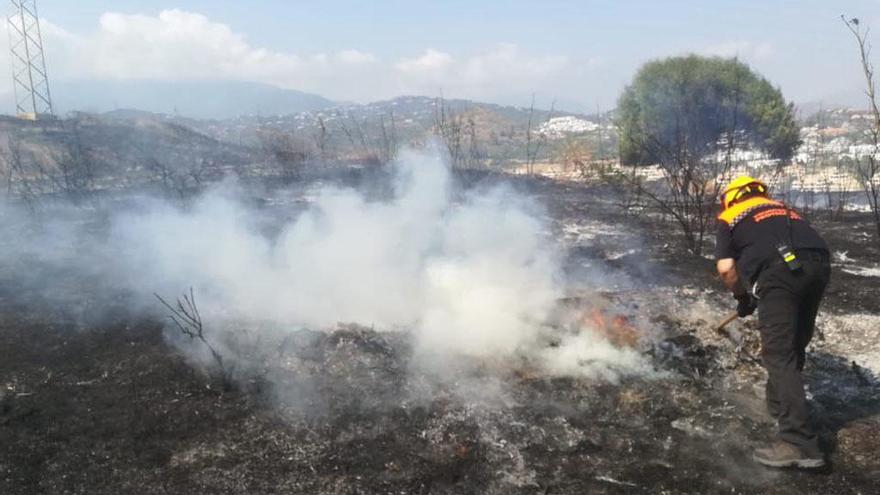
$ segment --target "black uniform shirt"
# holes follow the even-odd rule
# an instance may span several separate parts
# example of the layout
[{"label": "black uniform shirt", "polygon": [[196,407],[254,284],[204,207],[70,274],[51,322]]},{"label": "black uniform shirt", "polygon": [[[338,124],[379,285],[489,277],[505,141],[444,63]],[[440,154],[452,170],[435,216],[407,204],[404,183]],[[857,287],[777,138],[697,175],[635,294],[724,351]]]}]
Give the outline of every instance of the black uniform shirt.
[{"label": "black uniform shirt", "polygon": [[[796,249],[811,249],[828,251],[827,244],[810,225],[792,210],[787,210],[774,205],[766,205],[754,210],[732,227],[720,220],[716,236],[715,259],[735,258],[738,272],[744,283],[753,284],[760,272],[772,262],[782,259],[777,248],[782,242]],[[792,211],[791,229],[784,213]]]}]

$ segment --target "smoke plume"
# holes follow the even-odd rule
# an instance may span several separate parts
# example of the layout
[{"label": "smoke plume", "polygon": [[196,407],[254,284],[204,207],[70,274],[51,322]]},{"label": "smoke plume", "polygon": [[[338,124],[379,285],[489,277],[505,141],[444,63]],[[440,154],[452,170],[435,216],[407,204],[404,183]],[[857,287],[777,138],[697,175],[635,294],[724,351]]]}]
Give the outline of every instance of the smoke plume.
[{"label": "smoke plume", "polygon": [[7,266],[25,251],[51,263],[99,273],[105,284],[135,293],[139,302],[151,301],[154,292],[173,297],[193,287],[208,326],[234,321],[241,325],[268,323],[283,329],[331,329],[340,323],[354,323],[379,329],[411,332],[416,352],[500,359],[519,354],[532,359],[551,374],[596,375],[611,379],[627,373],[644,372],[647,366],[635,351],[623,351],[586,332],[557,339],[555,345],[547,346],[548,323],[564,290],[560,277],[560,253],[542,218],[540,206],[505,187],[479,188],[462,194],[452,189],[449,171],[437,153],[404,152],[396,163],[391,197],[376,201],[355,190],[323,185],[311,192],[310,202],[301,212],[281,211],[287,220],[271,224],[265,211],[250,204],[236,183],[221,183],[185,207],[154,199],[139,199],[109,215],[98,234],[72,222],[53,222],[4,255]]}]

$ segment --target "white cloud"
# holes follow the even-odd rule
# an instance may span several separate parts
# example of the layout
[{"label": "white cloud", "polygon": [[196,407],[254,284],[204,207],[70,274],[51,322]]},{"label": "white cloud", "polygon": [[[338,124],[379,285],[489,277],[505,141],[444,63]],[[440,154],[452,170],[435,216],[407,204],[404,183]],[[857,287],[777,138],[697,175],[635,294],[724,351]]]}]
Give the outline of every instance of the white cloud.
[{"label": "white cloud", "polygon": [[[41,21],[51,77],[71,79],[136,79],[179,80],[243,80],[267,83],[284,87],[317,90],[329,76],[351,76],[377,60],[372,54],[356,50],[344,50],[332,55],[318,54],[303,56],[256,47],[250,44],[244,35],[232,31],[229,26],[212,21],[204,15],[178,10],[164,10],[156,16],[108,13],[100,15],[97,32],[86,35],[73,34],[50,22]],[[0,50],[8,52],[6,44]]]},{"label": "white cloud", "polygon": [[[384,62],[373,54],[356,48],[326,53],[300,54],[253,46],[244,35],[201,14],[174,9],[161,11],[158,15],[107,13],[100,16],[96,32],[76,35],[49,21],[42,20],[50,76],[59,79],[101,80],[150,79],[170,81],[181,80],[240,80],[266,83],[282,87],[314,92],[336,99],[367,101],[407,93],[435,95],[442,91],[450,96],[490,99],[497,95],[526,94],[546,86],[555,78],[559,78],[571,65],[567,57],[527,53],[514,44],[498,44],[476,54],[453,54],[431,47],[418,54]],[[0,57],[8,55],[7,37],[0,34]],[[11,90],[11,84],[0,80],[0,90]]]},{"label": "white cloud", "polygon": [[772,45],[766,42],[741,41],[729,41],[709,46],[702,50],[702,53],[709,55],[715,55],[723,57],[738,57],[747,61],[754,61],[758,62],[765,61],[773,57],[775,51]]},{"label": "white cloud", "polygon": [[378,62],[378,60],[374,55],[356,50],[352,49],[340,51],[336,56],[341,62],[351,64],[365,64]]},{"label": "white cloud", "polygon": [[243,35],[234,32],[226,25],[214,22],[200,14],[167,9],[156,16],[109,13],[101,15],[98,34],[85,38],[93,53],[92,77],[128,79],[132,78],[179,79],[244,79],[283,85],[296,80],[316,65],[320,67],[331,63],[346,64],[345,57],[331,58],[320,55],[304,58],[299,55],[268,50],[250,45]]},{"label": "white cloud", "polygon": [[471,81],[481,83],[490,81],[499,76],[504,76],[509,78],[520,77],[528,79],[541,79],[561,73],[568,64],[567,58],[559,56],[535,56],[524,53],[514,44],[499,44],[492,50],[467,60],[464,65],[465,70],[464,75]]},{"label": "white cloud", "polygon": [[395,65],[402,91],[429,93],[441,90],[455,96],[485,97],[500,93],[527,93],[548,84],[553,78],[562,76],[571,65],[567,57],[552,55],[535,55],[524,52],[515,44],[503,43],[494,46],[483,52],[468,57],[456,58],[449,54],[431,48],[416,58],[404,59]]},{"label": "white cloud", "polygon": [[438,75],[442,74],[450,68],[454,62],[452,55],[430,48],[421,55],[415,58],[405,58],[398,62],[395,66],[397,70],[405,74],[411,74],[416,76],[433,75]]}]

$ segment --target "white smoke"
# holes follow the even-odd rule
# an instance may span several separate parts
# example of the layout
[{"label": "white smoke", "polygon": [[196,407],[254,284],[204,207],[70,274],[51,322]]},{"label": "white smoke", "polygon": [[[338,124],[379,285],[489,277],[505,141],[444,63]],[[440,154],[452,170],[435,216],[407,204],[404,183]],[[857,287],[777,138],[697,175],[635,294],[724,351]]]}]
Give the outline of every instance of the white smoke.
[{"label": "white smoke", "polygon": [[549,374],[564,376],[572,376],[585,375],[613,382],[617,381],[620,377],[629,375],[658,376],[663,375],[652,368],[642,355],[630,348],[615,347],[608,340],[600,338],[587,329],[575,335],[565,336],[558,347],[541,349],[541,361]]},{"label": "white smoke", "polygon": [[79,259],[78,264],[104,264],[116,282],[148,299],[154,291],[171,298],[193,286],[207,324],[229,321],[274,323],[275,327],[329,329],[340,323],[355,323],[383,330],[411,331],[418,352],[500,358],[517,354],[533,358],[553,374],[616,376],[647,369],[638,354],[621,350],[586,334],[546,347],[546,325],[564,291],[560,278],[559,253],[537,205],[503,187],[479,190],[454,198],[448,170],[437,153],[405,152],[397,162],[392,198],[373,202],[357,191],[326,186],[316,191],[309,206],[274,235],[264,232],[266,212],[246,205],[235,184],[224,183],[202,196],[187,209],[154,200],[141,202],[137,209],[112,216],[109,237],[93,247],[94,253],[80,255],[100,257],[102,261]]}]

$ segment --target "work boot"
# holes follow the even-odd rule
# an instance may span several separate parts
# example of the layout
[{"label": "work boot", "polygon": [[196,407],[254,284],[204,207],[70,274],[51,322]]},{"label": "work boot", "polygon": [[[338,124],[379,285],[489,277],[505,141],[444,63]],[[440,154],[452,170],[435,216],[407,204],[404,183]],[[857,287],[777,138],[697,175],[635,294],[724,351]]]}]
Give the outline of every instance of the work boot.
[{"label": "work boot", "polygon": [[818,468],[825,465],[825,461],[821,454],[815,456],[806,454],[796,446],[783,441],[778,441],[764,448],[759,448],[754,451],[753,458],[756,462],[766,466],[781,468],[786,467],[811,468]]}]

